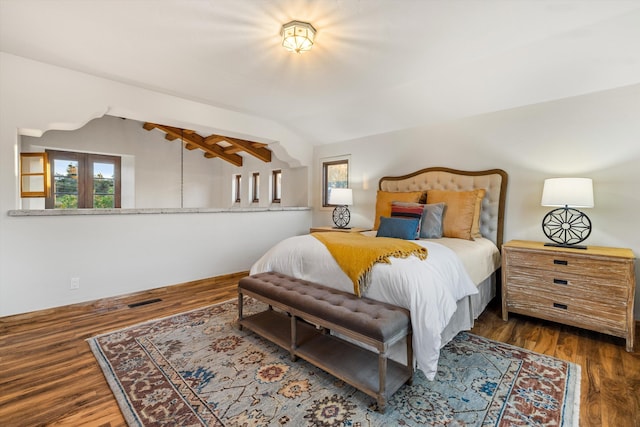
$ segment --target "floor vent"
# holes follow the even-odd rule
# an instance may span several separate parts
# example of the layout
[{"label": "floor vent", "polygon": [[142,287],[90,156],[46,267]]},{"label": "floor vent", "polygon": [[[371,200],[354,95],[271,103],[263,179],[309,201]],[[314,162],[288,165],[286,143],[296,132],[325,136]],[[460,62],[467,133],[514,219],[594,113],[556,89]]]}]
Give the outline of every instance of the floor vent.
[{"label": "floor vent", "polygon": [[129,309],[130,308],[134,308],[137,307],[154,303],[162,301],[163,300],[159,298],[155,298],[153,299],[147,300],[130,304],[128,304]]}]

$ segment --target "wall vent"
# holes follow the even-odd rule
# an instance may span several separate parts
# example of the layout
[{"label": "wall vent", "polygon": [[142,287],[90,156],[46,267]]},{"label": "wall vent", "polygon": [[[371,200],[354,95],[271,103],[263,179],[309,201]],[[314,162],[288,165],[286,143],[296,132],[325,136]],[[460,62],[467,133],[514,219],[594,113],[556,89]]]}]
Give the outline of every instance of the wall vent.
[{"label": "wall vent", "polygon": [[153,298],[155,299],[151,299],[134,303],[128,305],[129,308],[133,308],[137,307],[154,303],[160,302],[163,300],[159,298]]}]

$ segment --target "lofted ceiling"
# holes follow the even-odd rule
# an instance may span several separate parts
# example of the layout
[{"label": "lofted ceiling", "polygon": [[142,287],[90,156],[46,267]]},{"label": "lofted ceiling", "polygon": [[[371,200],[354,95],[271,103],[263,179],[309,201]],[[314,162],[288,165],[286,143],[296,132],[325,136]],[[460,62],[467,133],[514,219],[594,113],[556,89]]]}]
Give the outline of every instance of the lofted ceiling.
[{"label": "lofted ceiling", "polygon": [[[640,83],[640,0],[188,0],[0,0],[0,51],[228,109],[270,119],[305,137],[312,144],[330,143],[615,88]],[[311,22],[319,31],[312,51],[299,55],[285,51],[280,45],[280,25],[294,19]]]}]

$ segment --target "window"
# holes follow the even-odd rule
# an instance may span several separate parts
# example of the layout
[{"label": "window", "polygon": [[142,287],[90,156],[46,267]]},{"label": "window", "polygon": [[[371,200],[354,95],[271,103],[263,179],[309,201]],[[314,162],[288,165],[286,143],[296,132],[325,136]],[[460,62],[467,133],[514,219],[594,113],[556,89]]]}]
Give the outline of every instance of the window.
[{"label": "window", "polygon": [[47,153],[42,152],[38,153],[29,152],[20,154],[20,175],[21,197],[25,198],[30,197],[48,197],[50,186],[49,175],[49,167]]},{"label": "window", "polygon": [[322,199],[323,207],[331,206],[328,202],[330,192],[332,188],[348,188],[348,159],[324,162],[323,161],[322,168],[323,172],[322,179]]},{"label": "window", "polygon": [[240,203],[241,201],[241,178],[242,178],[241,174],[237,174],[234,178],[234,194],[235,194],[234,198],[234,202],[236,203]]},{"label": "window", "polygon": [[281,203],[281,188],[282,170],[274,170],[272,173],[272,203]]},{"label": "window", "polygon": [[47,150],[50,170],[52,171],[51,184],[52,190],[50,196],[45,199],[45,209],[106,208],[121,208],[121,183],[120,174],[121,158],[117,156],[102,155],[76,152],[70,152]]},{"label": "window", "polygon": [[259,191],[260,177],[258,172],[256,172],[252,174],[252,202],[254,203],[258,203],[259,201]]}]

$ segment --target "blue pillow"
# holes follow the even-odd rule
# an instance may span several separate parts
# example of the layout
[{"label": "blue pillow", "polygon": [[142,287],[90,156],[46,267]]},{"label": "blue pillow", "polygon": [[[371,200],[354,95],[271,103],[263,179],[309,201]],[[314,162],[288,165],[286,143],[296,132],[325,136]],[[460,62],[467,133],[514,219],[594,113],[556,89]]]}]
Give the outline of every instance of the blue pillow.
[{"label": "blue pillow", "polygon": [[384,217],[380,216],[380,223],[376,237],[388,237],[409,240],[415,240],[417,227],[420,221],[418,218],[410,219],[391,217]]},{"label": "blue pillow", "polygon": [[433,204],[425,204],[421,226],[419,234],[421,238],[442,238],[443,234],[443,227],[442,223],[443,219],[443,215],[445,208],[445,203],[437,203]]}]

